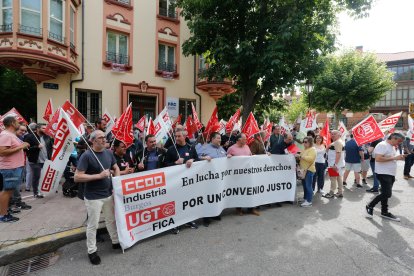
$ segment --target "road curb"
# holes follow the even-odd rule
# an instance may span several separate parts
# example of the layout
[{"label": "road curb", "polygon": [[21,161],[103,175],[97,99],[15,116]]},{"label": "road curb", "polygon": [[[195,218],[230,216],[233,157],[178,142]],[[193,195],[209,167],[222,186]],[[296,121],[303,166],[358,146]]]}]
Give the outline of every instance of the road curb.
[{"label": "road curb", "polygon": [[[86,238],[86,226],[76,228],[72,229],[39,237],[33,239],[20,242],[4,247],[0,249],[0,266],[4,266],[16,262],[55,251],[61,247],[70,243],[82,240]],[[105,224],[101,222],[99,225],[98,230],[103,231],[105,228]]]}]

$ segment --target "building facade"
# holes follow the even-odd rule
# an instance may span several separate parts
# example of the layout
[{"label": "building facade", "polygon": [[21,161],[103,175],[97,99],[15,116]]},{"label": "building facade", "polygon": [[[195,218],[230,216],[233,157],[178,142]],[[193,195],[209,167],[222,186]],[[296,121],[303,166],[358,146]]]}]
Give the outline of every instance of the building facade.
[{"label": "building facade", "polygon": [[195,105],[202,122],[207,122],[215,105],[215,101],[226,94],[234,92],[230,81],[209,81],[198,78],[198,72],[206,66],[201,58],[190,56],[186,57],[182,53],[181,45],[190,35],[186,22],[179,15],[179,9],[175,8],[173,0],[140,1],[134,0],[2,0],[0,4],[0,65],[18,70],[37,83],[37,118],[40,123],[47,101],[51,98],[55,108],[69,100],[92,122],[106,110],[117,118],[127,106],[132,103],[134,123],[145,113],[154,118],[167,104],[172,112],[171,117],[191,115],[191,102]]}]

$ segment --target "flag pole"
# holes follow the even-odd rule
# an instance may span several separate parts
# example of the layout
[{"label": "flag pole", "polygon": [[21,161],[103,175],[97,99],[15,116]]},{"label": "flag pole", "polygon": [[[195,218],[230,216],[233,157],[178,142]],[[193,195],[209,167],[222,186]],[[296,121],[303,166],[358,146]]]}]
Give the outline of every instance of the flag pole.
[{"label": "flag pole", "polygon": [[31,133],[32,133],[39,144],[41,144],[40,140],[39,140],[33,131],[28,125],[27,127]]},{"label": "flag pole", "polygon": [[[167,134],[170,138],[173,141],[174,141],[172,137],[169,132],[169,131],[166,126],[164,121],[162,117],[160,121],[162,125],[161,127],[165,128],[167,130]],[[180,156],[177,148],[175,142],[173,142],[173,144],[174,148],[175,148],[179,158],[180,158]]]},{"label": "flag pole", "polygon": [[90,146],[88,142],[82,134],[81,137],[86,144],[90,151],[92,152],[93,156],[94,156],[104,172],[105,169],[98,158],[97,157],[95,153]]}]

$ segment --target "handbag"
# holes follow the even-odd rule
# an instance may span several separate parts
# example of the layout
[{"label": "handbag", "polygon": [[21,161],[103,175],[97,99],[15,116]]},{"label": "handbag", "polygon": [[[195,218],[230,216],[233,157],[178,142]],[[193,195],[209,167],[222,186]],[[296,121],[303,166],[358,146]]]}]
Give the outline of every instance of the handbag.
[{"label": "handbag", "polygon": [[311,165],[312,167],[312,164],[310,165],[305,169],[301,169],[300,166],[297,166],[297,178],[301,180],[305,179],[307,171],[310,167]]}]

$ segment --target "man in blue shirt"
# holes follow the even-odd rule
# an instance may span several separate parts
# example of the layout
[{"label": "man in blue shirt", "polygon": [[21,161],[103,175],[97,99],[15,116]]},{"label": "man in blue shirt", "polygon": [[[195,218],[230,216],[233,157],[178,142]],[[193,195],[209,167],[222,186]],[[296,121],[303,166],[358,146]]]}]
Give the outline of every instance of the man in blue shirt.
[{"label": "man in blue shirt", "polygon": [[360,179],[361,163],[364,159],[364,153],[362,147],[357,145],[357,144],[351,133],[351,140],[347,141],[345,145],[345,169],[343,181],[343,186],[347,185],[346,180],[351,170],[354,171],[355,179],[357,188],[362,188],[362,185],[360,183]]}]

